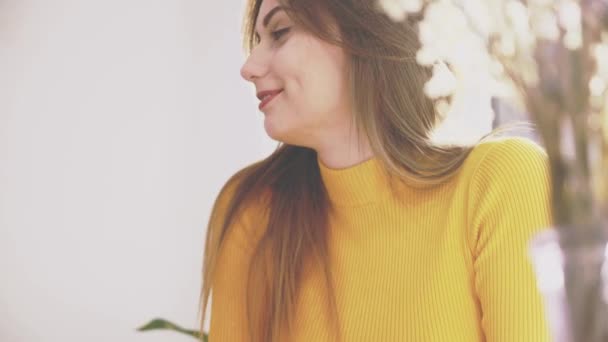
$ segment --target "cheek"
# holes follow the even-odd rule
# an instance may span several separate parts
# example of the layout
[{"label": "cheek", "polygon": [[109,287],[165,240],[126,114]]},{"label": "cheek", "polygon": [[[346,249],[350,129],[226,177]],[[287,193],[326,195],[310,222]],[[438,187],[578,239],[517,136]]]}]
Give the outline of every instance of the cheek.
[{"label": "cheek", "polygon": [[308,103],[312,112],[328,114],[332,112],[337,111],[345,104],[346,98],[346,83],[344,77],[344,73],[340,65],[331,60],[320,58],[327,57],[323,55],[309,65],[307,70],[314,70],[314,72],[308,72],[303,75],[303,85],[306,103]]},{"label": "cheek", "polygon": [[344,112],[345,100],[347,98],[344,62],[343,54],[339,48],[325,44],[313,38],[301,37],[294,36],[275,57],[275,71],[282,80],[286,91],[283,110],[294,114],[291,120],[299,121],[299,123],[291,122],[295,125],[300,126],[304,125],[315,126],[321,125],[328,120],[332,121],[333,114]]}]

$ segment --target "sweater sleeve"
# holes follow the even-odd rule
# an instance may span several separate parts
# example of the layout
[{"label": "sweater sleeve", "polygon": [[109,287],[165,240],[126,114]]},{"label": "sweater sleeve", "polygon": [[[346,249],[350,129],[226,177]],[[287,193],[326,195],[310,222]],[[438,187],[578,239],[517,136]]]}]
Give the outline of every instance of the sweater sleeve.
[{"label": "sweater sleeve", "polygon": [[252,222],[248,215],[248,209],[244,214],[238,216],[227,232],[218,254],[216,269],[212,283],[211,302],[211,311],[209,335],[209,342],[240,342],[249,341],[246,306],[247,292],[247,284],[250,265],[255,246],[250,229]]},{"label": "sweater sleeve", "polygon": [[471,244],[474,256],[474,285],[481,307],[482,327],[488,342],[497,342],[530,341],[541,342],[550,340],[548,325],[545,317],[542,297],[536,286],[536,280],[529,254],[529,244],[532,237],[543,229],[551,227],[550,204],[550,173],[547,156],[543,149],[531,141],[523,138],[509,138],[504,140],[487,144],[485,152],[474,174],[470,190]]}]

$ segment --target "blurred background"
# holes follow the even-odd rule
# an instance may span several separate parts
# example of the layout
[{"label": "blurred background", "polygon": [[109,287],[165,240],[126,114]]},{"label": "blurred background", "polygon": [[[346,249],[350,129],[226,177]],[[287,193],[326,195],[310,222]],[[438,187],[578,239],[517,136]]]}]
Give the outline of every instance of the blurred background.
[{"label": "blurred background", "polygon": [[[188,328],[196,328],[204,235],[211,207],[222,184],[237,170],[270,154],[277,145],[263,131],[263,116],[258,110],[253,86],[240,79],[239,70],[245,58],[241,48],[241,22],[245,1],[144,0],[0,0],[0,342],[64,341],[192,341],[189,337],[170,332],[135,332],[136,328],[154,317],[164,317]],[[491,114],[489,96],[483,92],[483,77],[461,86],[464,92],[438,133],[439,140],[474,140],[498,123]]]}]

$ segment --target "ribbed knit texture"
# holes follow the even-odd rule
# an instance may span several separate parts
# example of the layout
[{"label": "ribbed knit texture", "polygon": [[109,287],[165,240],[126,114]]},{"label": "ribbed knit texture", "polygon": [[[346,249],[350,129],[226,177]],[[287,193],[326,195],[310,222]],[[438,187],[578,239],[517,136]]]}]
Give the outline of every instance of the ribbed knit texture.
[{"label": "ribbed knit texture", "polygon": [[[330,216],[330,246],[332,269],[342,332],[344,341],[444,341],[538,342],[549,341],[549,333],[528,253],[530,237],[551,225],[549,198],[549,172],[546,154],[539,146],[524,138],[507,138],[499,141],[482,143],[475,148],[456,177],[446,184],[430,188],[413,187],[402,184],[392,191],[378,159],[373,158],[347,169],[329,169],[319,161],[323,180],[336,209]],[[217,279],[213,285],[210,342],[246,342],[245,286],[252,243],[259,220],[252,209],[240,221],[228,237],[219,257]],[[306,273],[297,309],[296,326],[288,341],[330,341],[323,279],[320,270],[310,269]]]}]

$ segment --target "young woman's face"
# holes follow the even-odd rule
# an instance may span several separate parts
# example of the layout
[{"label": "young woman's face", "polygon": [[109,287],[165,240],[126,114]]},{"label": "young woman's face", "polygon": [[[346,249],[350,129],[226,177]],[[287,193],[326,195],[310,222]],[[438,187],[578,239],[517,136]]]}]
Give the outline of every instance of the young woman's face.
[{"label": "young woman's face", "polygon": [[276,9],[279,4],[276,0],[264,0],[261,5],[255,28],[259,40],[241,69],[241,76],[255,85],[256,93],[271,90],[282,91],[260,109],[265,115],[264,127],[268,135],[275,140],[294,145],[317,148],[344,134],[344,128],[348,126],[351,119],[346,78],[346,59],[342,49],[321,40],[295,26],[284,10]]}]

